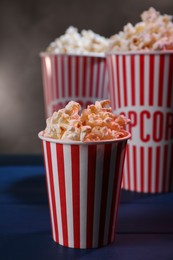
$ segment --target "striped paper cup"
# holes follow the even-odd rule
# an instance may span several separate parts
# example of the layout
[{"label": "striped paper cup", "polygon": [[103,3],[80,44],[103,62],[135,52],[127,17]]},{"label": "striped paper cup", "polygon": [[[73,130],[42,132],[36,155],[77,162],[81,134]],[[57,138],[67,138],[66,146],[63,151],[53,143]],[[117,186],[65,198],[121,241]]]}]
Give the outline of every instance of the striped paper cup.
[{"label": "striped paper cup", "polygon": [[106,99],[108,98],[108,76],[106,64],[106,59],[104,55],[96,55],[92,56],[80,55],[69,55],[57,54],[41,53],[42,68],[42,72],[44,91],[44,95],[46,118],[52,115],[54,111],[64,107],[71,100],[81,103],[82,108],[86,108],[88,104],[91,104],[95,102],[95,100]]},{"label": "striped paper cup", "polygon": [[38,136],[42,140],[45,163],[50,212],[52,227],[53,240],[61,245],[74,248],[92,248],[104,246],[112,242],[115,236],[115,229],[118,211],[119,199],[120,191],[121,187],[122,171],[124,160],[126,144],[130,134],[125,138],[117,140],[111,141],[87,143],[79,142],[67,142],[43,137],[42,132]]},{"label": "striped paper cup", "polygon": [[111,107],[118,113],[122,113],[131,119],[131,124],[128,129],[132,134],[133,140],[128,144],[123,176],[122,187],[128,190],[140,192],[157,193],[173,191],[173,51],[163,51],[161,52],[132,52],[108,54],[107,59],[108,69],[108,73],[110,80],[109,89],[110,87]]}]

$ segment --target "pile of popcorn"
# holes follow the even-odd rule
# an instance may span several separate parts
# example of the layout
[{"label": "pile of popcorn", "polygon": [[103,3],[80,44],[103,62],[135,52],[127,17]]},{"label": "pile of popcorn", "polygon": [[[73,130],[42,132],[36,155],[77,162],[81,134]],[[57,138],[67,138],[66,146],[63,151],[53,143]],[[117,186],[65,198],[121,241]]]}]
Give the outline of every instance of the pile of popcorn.
[{"label": "pile of popcorn", "polygon": [[47,49],[48,52],[58,54],[80,54],[101,53],[105,53],[108,49],[109,45],[109,41],[106,38],[95,33],[91,30],[83,30],[79,33],[77,28],[71,26],[66,30],[65,34],[56,39],[51,43]]},{"label": "pile of popcorn", "polygon": [[166,14],[162,15],[152,7],[148,10],[143,12],[141,16],[142,21],[138,23],[134,26],[130,23],[124,26],[124,30],[110,37],[110,45],[109,50],[114,51],[125,51],[134,50],[132,51],[141,50],[155,50],[153,51],[162,50],[173,50],[173,27],[172,16]]},{"label": "pile of popcorn", "polygon": [[50,138],[59,139],[69,141],[69,140],[86,142],[106,140],[123,138],[127,136],[128,132],[124,130],[125,125],[131,121],[122,115],[116,115],[112,113],[111,107],[109,107],[110,101],[108,100],[103,100],[101,101],[96,101],[95,104],[90,105],[79,114],[81,107],[79,103],[71,101],[63,108],[53,113],[52,117],[48,118],[46,122],[47,126],[43,132],[43,136]]}]

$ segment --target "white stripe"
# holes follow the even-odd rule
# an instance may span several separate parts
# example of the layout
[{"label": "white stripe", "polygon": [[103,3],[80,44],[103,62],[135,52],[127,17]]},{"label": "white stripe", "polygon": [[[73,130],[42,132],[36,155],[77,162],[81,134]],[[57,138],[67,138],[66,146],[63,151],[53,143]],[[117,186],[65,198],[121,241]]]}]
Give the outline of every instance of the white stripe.
[{"label": "white stripe", "polygon": [[168,90],[168,86],[169,70],[169,63],[170,57],[169,55],[165,55],[164,60],[164,71],[163,86],[163,107],[166,107],[167,105],[167,95],[169,95]]},{"label": "white stripe", "polygon": [[72,91],[71,92],[72,96],[75,96],[76,82],[77,81],[76,74],[76,57],[72,57],[71,67],[71,71],[72,75],[71,73],[72,77],[71,79],[72,81],[72,85],[71,83]]},{"label": "white stripe", "polygon": [[56,75],[55,66],[55,59],[53,55],[51,58],[52,75],[52,89],[51,93],[52,91],[52,96],[51,101],[57,98],[56,95],[56,86],[55,73]]},{"label": "white stripe", "polygon": [[149,104],[149,63],[150,63],[149,59],[149,55],[144,55],[144,105],[148,106]]},{"label": "white stripe", "polygon": [[81,144],[80,149],[80,247],[82,248],[86,248],[86,232],[87,214],[87,188],[88,170],[88,146],[82,146]]},{"label": "white stripe", "polygon": [[50,57],[46,56],[45,59],[46,70],[47,80],[48,85],[46,86],[48,86],[47,89],[47,95],[48,101],[50,104],[51,100],[51,93],[50,95],[51,89],[51,78],[52,72],[51,61]]},{"label": "white stripe", "polygon": [[155,193],[155,189],[156,177],[155,172],[156,174],[156,158],[155,160],[156,156],[156,147],[152,147],[152,161],[151,159],[152,163],[152,167],[151,176],[152,174],[151,178],[152,176],[151,181],[151,192],[154,193]]},{"label": "white stripe", "polygon": [[131,100],[132,102],[131,97],[132,99],[131,95],[131,91],[132,93],[131,88],[131,60],[130,55],[128,56],[126,56],[126,78],[127,94],[127,106],[131,106],[132,105]]},{"label": "white stripe", "polygon": [[52,69],[51,66],[51,62],[50,57],[46,56],[45,59],[45,65],[47,81],[47,89],[46,87],[47,91],[46,95],[47,101],[47,105],[48,115],[49,117],[52,113],[51,106],[50,107],[51,100],[50,89],[51,91],[51,86],[50,82],[51,82],[50,80],[52,72],[51,69]]},{"label": "white stripe", "polygon": [[139,55],[135,55],[135,69],[134,67],[135,71],[135,106],[140,106],[140,66]]},{"label": "white stripe", "polygon": [[119,67],[119,85],[120,97],[120,101],[121,107],[124,107],[124,98],[125,92],[124,94],[124,89],[123,85],[124,87],[123,74],[123,68],[122,55],[119,55],[119,65],[118,63]]},{"label": "white stripe", "polygon": [[116,143],[112,144],[111,156],[110,163],[109,177],[108,184],[107,204],[106,211],[105,229],[104,232],[104,244],[105,246],[108,242],[108,240],[110,221],[111,210],[112,200],[113,190],[115,174],[115,159],[117,156],[117,143]]},{"label": "white stripe", "polygon": [[148,147],[144,147],[144,192],[148,192],[149,189],[148,184],[148,179],[149,175],[148,168],[149,163],[148,156]]},{"label": "white stripe", "polygon": [[[161,164],[161,158],[158,158],[157,164],[158,166],[158,172],[154,174],[157,174],[158,176],[158,181],[155,192],[156,192],[157,189],[158,191],[159,185],[159,180],[160,172],[162,171]],[[161,154],[161,149],[160,151],[160,156]],[[155,160],[156,162],[156,159]],[[156,166],[155,167],[156,169]]]},{"label": "white stripe", "polygon": [[136,183],[137,191],[140,192],[141,190],[141,168],[140,153],[140,146],[136,146]]},{"label": "white stripe", "polygon": [[105,64],[105,75],[104,86],[103,99],[108,99],[108,74],[107,67]]},{"label": "white stripe", "polygon": [[[166,187],[165,191],[168,192],[169,190],[169,183],[170,177],[169,172],[170,174],[170,169],[172,161],[172,156],[171,149],[172,143],[171,141],[168,145],[168,156],[167,160],[168,158],[165,171],[166,172],[165,176],[166,174]],[[171,174],[173,174],[172,172]]]},{"label": "white stripe", "polygon": [[[121,148],[121,152],[122,154],[120,160],[120,171],[119,172],[120,176],[121,176],[123,169],[124,163],[125,149],[126,144],[124,141]],[[120,187],[121,178],[119,178],[119,185],[118,183],[119,186],[117,187]]]},{"label": "white stripe", "polygon": [[42,57],[42,74],[43,80],[42,78],[43,83],[44,97],[45,106],[46,116],[49,116],[48,110],[49,112],[48,103],[48,98],[47,91],[48,87],[47,78],[46,68],[45,65],[46,67],[45,62],[45,58]]},{"label": "white stripe", "polygon": [[74,245],[74,239],[73,220],[73,208],[72,189],[72,174],[71,155],[71,146],[69,145],[63,145],[64,163],[65,181],[66,198],[67,216],[68,235],[68,245],[71,247],[75,246]]},{"label": "white stripe", "polygon": [[160,170],[159,175],[159,181],[158,192],[162,192],[163,191],[162,188],[163,181],[162,183],[164,171],[163,169],[164,161],[164,145],[161,144],[160,147],[160,163],[159,172]]},{"label": "white stripe", "polygon": [[96,91],[97,87],[96,89],[97,82],[97,78],[98,68],[98,61],[96,57],[94,60],[94,62],[93,67],[94,65],[93,72],[93,80],[92,85],[93,83],[92,88],[92,97],[97,98],[98,98],[96,95]]},{"label": "white stripe", "polygon": [[131,145],[129,145],[129,167],[130,175],[129,173],[130,179],[129,181],[130,185],[130,190],[134,190],[134,176],[135,178],[134,174],[134,170],[133,159],[133,146]]},{"label": "white stripe", "polygon": [[106,147],[103,145],[97,145],[96,165],[95,186],[94,203],[94,211],[93,230],[93,247],[97,247],[98,245],[98,241],[100,218],[101,197],[102,191],[102,187],[103,169],[104,149]]},{"label": "white stripe", "polygon": [[154,106],[158,106],[158,97],[159,81],[159,71],[160,59],[159,55],[155,55],[154,58],[154,87],[153,96],[154,100],[153,104]]},{"label": "white stripe", "polygon": [[65,87],[64,85],[65,89],[65,93],[64,91],[65,98],[68,98],[68,89],[69,83],[68,68],[68,57],[66,56],[64,56],[64,79]]},{"label": "white stripe", "polygon": [[64,57],[59,56],[57,57],[58,61],[58,67],[57,71],[58,77],[58,84],[59,98],[63,97],[62,96],[62,86],[63,88],[62,83],[62,68],[61,59]]},{"label": "white stripe", "polygon": [[53,173],[54,185],[55,196],[56,206],[56,213],[58,221],[57,220],[58,225],[59,241],[60,244],[63,244],[63,240],[62,225],[61,212],[60,199],[59,184],[58,173],[57,160],[56,145],[55,143],[51,143],[51,148],[52,164]]},{"label": "white stripe", "polygon": [[100,61],[100,72],[99,83],[98,90],[99,88],[98,95],[99,99],[103,98],[102,97],[102,88],[103,82],[104,68],[104,62],[102,61]]},{"label": "white stripe", "polygon": [[86,97],[89,97],[90,83],[90,76],[91,62],[91,58],[89,57],[87,58],[86,67],[86,73],[85,71],[86,75],[86,91],[85,94],[86,92]]},{"label": "white stripe", "polygon": [[129,189],[128,188],[127,182],[128,184],[127,179],[127,154],[126,152],[124,166],[123,175],[123,179],[122,186],[121,187],[125,189]]},{"label": "white stripe", "polygon": [[[113,100],[115,101],[114,105],[115,111],[118,107],[118,94],[117,79],[117,62],[116,58],[112,56],[112,64],[113,68],[113,72],[114,73],[110,72],[115,75],[114,76],[113,78],[113,75],[112,75],[114,82],[113,81],[114,95]],[[112,94],[113,96],[113,91]]]},{"label": "white stripe", "polygon": [[53,210],[52,201],[51,192],[50,183],[49,174],[48,159],[46,144],[46,141],[43,141],[44,153],[45,159],[46,173],[47,179],[46,177],[47,182],[48,192],[49,204],[50,210],[50,214],[52,226],[52,229],[53,239],[56,240],[55,231],[54,221],[53,214]]},{"label": "white stripe", "polygon": [[82,97],[82,93],[84,86],[84,77],[83,72],[84,62],[83,64],[84,58],[82,57],[80,57],[79,61],[79,65],[77,74],[79,78],[79,96]]}]

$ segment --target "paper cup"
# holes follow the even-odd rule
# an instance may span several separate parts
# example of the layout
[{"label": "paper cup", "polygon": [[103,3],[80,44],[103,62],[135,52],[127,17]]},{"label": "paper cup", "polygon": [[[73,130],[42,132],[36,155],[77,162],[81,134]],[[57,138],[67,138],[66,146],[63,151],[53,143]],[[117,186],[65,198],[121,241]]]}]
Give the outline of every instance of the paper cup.
[{"label": "paper cup", "polygon": [[168,52],[132,52],[108,54],[107,59],[108,69],[108,73],[110,81],[109,87],[110,89],[111,105],[114,111],[124,114],[131,119],[131,123],[127,129],[132,135],[132,141],[128,144],[123,176],[122,187],[128,190],[140,192],[159,193],[164,192],[168,192],[173,190],[172,178],[173,174],[173,52]]},{"label": "paper cup", "polygon": [[109,244],[114,240],[116,223],[118,212],[119,197],[121,185],[122,171],[127,140],[131,136],[117,140],[111,141],[87,143],[79,142],[73,142],[69,143],[43,137],[42,132],[38,136],[42,139],[47,181],[48,193],[51,219],[52,225],[53,240],[61,245],[74,248],[91,248],[100,247]]},{"label": "paper cup", "polygon": [[57,54],[41,53],[42,69],[43,82],[44,90],[44,99],[45,103],[46,117],[48,117],[52,115],[54,111],[64,107],[68,102],[72,100],[81,103],[82,108],[86,108],[87,105],[95,102],[95,100],[106,99],[108,98],[108,76],[106,64],[106,59],[104,55],[96,55],[92,56],[80,55],[69,55]]}]

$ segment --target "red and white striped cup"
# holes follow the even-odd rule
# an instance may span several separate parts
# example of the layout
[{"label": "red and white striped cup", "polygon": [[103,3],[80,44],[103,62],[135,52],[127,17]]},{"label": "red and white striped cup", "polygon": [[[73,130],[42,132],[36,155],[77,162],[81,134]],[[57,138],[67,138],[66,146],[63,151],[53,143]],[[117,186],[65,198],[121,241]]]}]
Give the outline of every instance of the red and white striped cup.
[{"label": "red and white striped cup", "polygon": [[125,114],[132,121],[127,130],[132,133],[132,140],[128,144],[123,176],[122,187],[128,190],[140,192],[157,193],[173,191],[173,51],[167,52],[132,52],[108,54],[107,58],[109,81],[109,88],[111,100],[111,105],[114,111]]},{"label": "red and white striped cup", "polygon": [[39,132],[39,138],[42,139],[45,163],[50,212],[52,226],[53,240],[61,245],[74,248],[92,248],[104,246],[112,242],[115,236],[115,229],[118,211],[119,197],[121,188],[122,172],[124,160],[126,144],[130,134],[125,138],[117,140],[111,141],[87,143],[79,142],[67,142],[43,137],[42,132]]},{"label": "red and white striped cup", "polygon": [[86,108],[88,104],[91,104],[95,102],[95,100],[106,99],[108,98],[108,76],[106,64],[106,56],[97,54],[91,56],[83,55],[73,55],[57,54],[41,53],[42,68],[42,72],[44,91],[44,99],[45,103],[46,117],[48,117],[52,115],[54,111],[64,107],[68,102],[72,100],[81,103],[82,108]]}]

